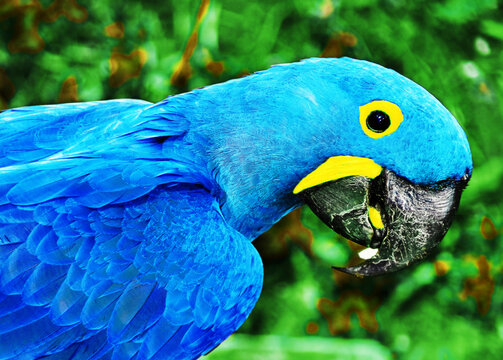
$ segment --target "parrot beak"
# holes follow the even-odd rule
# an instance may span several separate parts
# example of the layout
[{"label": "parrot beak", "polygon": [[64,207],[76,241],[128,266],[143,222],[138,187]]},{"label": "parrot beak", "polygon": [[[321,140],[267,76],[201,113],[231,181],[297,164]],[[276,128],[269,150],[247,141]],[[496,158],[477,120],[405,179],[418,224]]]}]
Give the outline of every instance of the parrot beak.
[{"label": "parrot beak", "polygon": [[400,270],[426,257],[441,241],[451,224],[459,203],[461,194],[469,179],[468,173],[460,180],[449,180],[433,186],[416,185],[383,167],[379,174],[373,178],[357,175],[353,175],[332,180],[302,190],[298,194],[320,219],[336,232],[357,243],[378,250],[373,257],[356,266],[345,268],[333,267],[341,271],[361,277],[379,275]]}]

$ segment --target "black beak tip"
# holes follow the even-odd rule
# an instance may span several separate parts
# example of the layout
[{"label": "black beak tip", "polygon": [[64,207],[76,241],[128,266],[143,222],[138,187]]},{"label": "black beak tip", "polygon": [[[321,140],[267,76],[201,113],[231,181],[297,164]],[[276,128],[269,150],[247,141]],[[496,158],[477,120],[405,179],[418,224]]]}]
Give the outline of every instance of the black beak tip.
[{"label": "black beak tip", "polygon": [[367,276],[363,275],[365,274],[360,274],[359,272],[355,272],[353,269],[353,267],[342,267],[332,266],[332,269],[336,270],[349,275],[352,275],[358,278],[362,279]]},{"label": "black beak tip", "polygon": [[380,276],[381,275],[385,275],[389,273],[398,271],[403,269],[410,265],[410,263],[406,264],[398,264],[391,261],[387,259],[370,259],[361,263],[361,264],[349,267],[337,267],[333,266],[332,268],[338,271],[355,276],[359,278]]}]

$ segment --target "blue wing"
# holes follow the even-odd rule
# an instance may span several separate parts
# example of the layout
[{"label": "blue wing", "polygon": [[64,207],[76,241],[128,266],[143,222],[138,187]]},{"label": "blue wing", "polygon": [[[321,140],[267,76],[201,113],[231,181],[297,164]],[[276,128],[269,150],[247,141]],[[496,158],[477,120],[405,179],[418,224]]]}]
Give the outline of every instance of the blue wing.
[{"label": "blue wing", "polygon": [[260,293],[262,274],[260,258],[250,243],[223,221],[215,200],[197,181],[188,162],[175,159],[161,161],[185,131],[183,118],[172,113],[169,120],[155,115],[148,103],[136,101],[111,101],[99,103],[26,108],[6,111],[0,115],[0,146],[2,150],[0,177],[0,359],[38,358],[59,359],[190,359],[207,352],[237,329],[250,312]]},{"label": "blue wing", "polygon": [[68,104],[24,107],[6,110],[0,115],[0,166],[27,163],[42,159],[79,144],[90,142],[97,142],[111,135],[112,129],[121,125],[131,124],[131,118],[139,115],[150,103],[139,100],[114,100]]}]

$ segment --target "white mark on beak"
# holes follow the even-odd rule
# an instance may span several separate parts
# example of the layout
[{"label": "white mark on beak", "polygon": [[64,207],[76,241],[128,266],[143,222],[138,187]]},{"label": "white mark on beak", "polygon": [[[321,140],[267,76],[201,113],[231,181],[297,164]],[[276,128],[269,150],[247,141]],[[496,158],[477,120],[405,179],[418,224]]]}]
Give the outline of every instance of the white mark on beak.
[{"label": "white mark on beak", "polygon": [[359,254],[358,254],[360,258],[366,260],[370,259],[376,255],[378,251],[378,249],[371,248],[367,248],[359,252]]}]

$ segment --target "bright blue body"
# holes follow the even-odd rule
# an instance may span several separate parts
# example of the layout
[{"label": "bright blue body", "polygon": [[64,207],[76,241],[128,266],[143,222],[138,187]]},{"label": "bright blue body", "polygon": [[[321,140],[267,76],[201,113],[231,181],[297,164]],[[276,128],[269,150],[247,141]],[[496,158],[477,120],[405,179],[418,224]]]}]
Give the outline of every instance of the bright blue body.
[{"label": "bright blue body", "polygon": [[[250,242],[301,202],[291,193],[297,182],[331,156],[348,155],[367,157],[416,183],[433,184],[446,179],[459,179],[473,167],[466,137],[452,115],[421,87],[389,70],[370,63],[346,59],[315,59],[277,67],[251,76],[172,97],[153,105],[144,101],[126,100],[20,108],[2,112],[0,121],[0,359],[29,359],[50,355],[43,359],[192,359],[211,350],[243,323],[260,295],[263,273],[261,259]],[[405,120],[395,133],[375,141],[365,136],[358,122],[358,107],[375,99],[384,99],[400,105]]]}]

